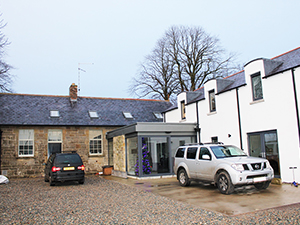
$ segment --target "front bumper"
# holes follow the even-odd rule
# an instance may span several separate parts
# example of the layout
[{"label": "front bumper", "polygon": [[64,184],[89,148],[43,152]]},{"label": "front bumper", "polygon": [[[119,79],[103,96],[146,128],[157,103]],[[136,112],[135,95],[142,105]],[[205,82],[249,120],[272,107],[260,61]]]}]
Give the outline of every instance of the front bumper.
[{"label": "front bumper", "polygon": [[252,184],[256,183],[267,182],[271,181],[274,177],[274,173],[272,168],[267,168],[267,169],[251,171],[235,171],[233,172],[235,173],[231,174],[231,178],[233,185],[237,186],[242,185]]}]

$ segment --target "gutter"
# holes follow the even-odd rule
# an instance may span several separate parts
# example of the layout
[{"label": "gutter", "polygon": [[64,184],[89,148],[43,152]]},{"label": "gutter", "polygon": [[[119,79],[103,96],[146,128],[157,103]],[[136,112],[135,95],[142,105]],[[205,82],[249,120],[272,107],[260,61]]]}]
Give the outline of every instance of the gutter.
[{"label": "gutter", "polygon": [[293,68],[292,70],[291,68],[292,76],[293,89],[294,95],[295,104],[296,114],[297,121],[298,131],[299,145],[300,147],[300,125],[299,120],[300,122],[299,115],[299,110],[298,103],[297,94],[297,90],[295,80],[295,76],[294,71],[295,69]]}]

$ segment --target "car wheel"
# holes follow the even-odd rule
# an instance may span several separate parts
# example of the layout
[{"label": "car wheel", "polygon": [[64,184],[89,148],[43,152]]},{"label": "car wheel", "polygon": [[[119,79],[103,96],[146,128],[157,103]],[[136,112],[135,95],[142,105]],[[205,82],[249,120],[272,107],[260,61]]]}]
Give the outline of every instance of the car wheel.
[{"label": "car wheel", "polygon": [[270,182],[263,182],[261,183],[255,183],[254,185],[257,190],[267,189],[269,186]]},{"label": "car wheel", "polygon": [[179,184],[184,187],[184,186],[188,186],[190,185],[190,181],[185,170],[183,169],[181,169],[178,174],[178,176]]},{"label": "car wheel", "polygon": [[47,177],[46,173],[44,179],[45,182],[49,182],[49,176]]},{"label": "car wheel", "polygon": [[230,177],[227,172],[222,172],[218,175],[217,180],[217,186],[219,190],[222,194],[227,194],[227,195],[231,194],[234,190],[234,187],[231,181]]},{"label": "car wheel", "polygon": [[81,180],[77,182],[79,182],[79,184],[84,184],[84,179]]},{"label": "car wheel", "polygon": [[50,182],[50,186],[54,186],[55,184],[55,183],[51,176],[49,178]]}]

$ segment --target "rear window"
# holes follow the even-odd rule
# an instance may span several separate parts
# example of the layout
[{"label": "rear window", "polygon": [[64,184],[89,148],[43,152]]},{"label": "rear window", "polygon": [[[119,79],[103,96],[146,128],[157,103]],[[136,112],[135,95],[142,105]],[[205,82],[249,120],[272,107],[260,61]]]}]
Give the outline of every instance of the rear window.
[{"label": "rear window", "polygon": [[195,159],[196,157],[196,153],[198,148],[196,147],[190,147],[192,148],[188,148],[187,151],[187,159]]},{"label": "rear window", "polygon": [[80,156],[76,154],[69,154],[67,155],[58,155],[55,160],[56,163],[59,164],[80,164],[82,162]]},{"label": "rear window", "polygon": [[179,148],[176,153],[175,157],[179,158],[183,158],[184,156],[184,154],[185,148]]}]

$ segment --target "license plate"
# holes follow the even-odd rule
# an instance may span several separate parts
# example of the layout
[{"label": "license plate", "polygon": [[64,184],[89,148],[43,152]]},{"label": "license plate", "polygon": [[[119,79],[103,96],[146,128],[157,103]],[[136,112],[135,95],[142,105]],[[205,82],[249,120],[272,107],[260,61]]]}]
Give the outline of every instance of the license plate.
[{"label": "license plate", "polygon": [[75,170],[75,167],[64,167],[63,170],[66,171]]},{"label": "license plate", "polygon": [[262,182],[267,180],[267,178],[265,177],[256,177],[258,178],[253,178],[253,180],[255,183],[258,182]]}]

